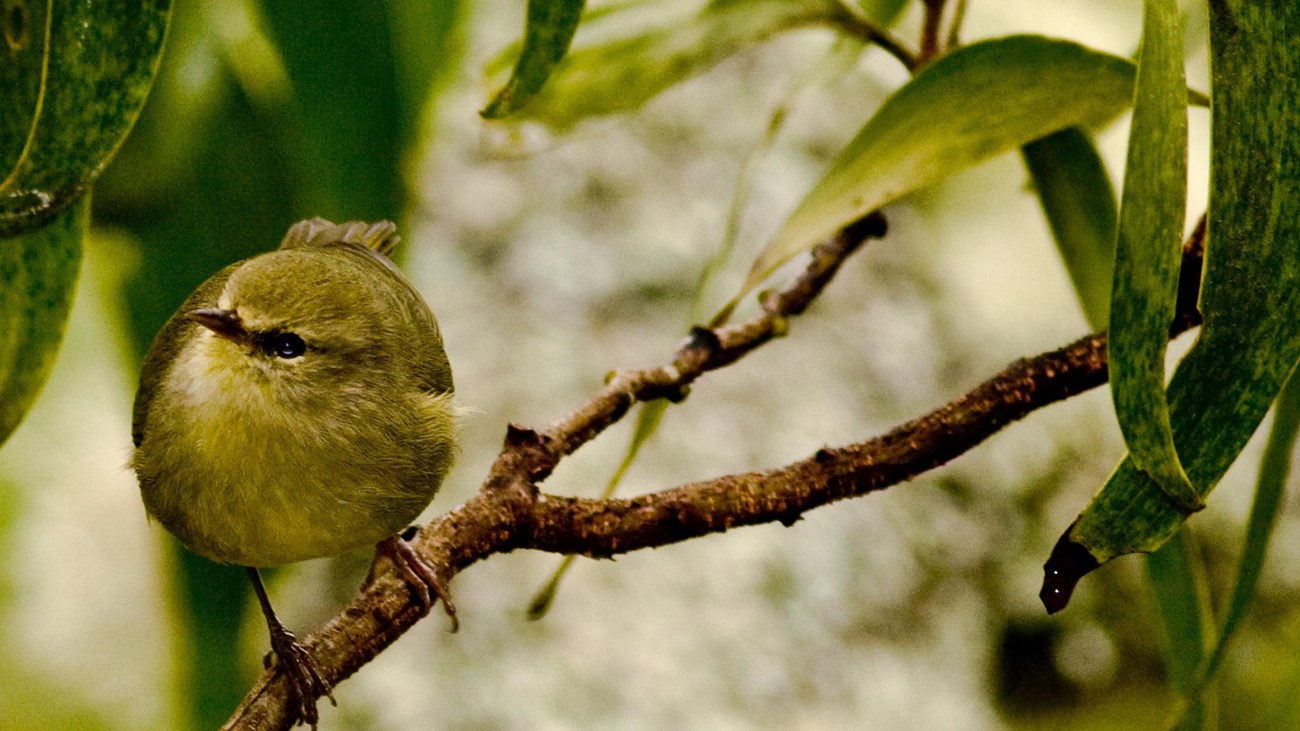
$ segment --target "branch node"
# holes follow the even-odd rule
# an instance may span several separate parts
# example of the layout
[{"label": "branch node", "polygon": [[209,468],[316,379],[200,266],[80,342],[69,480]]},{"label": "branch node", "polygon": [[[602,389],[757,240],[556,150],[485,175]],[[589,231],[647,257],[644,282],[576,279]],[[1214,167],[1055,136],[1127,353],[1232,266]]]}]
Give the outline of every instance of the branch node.
[{"label": "branch node", "polygon": [[785,527],[789,528],[802,519],[802,511],[797,509],[796,509],[791,512],[777,516],[777,520]]},{"label": "branch node", "polygon": [[688,385],[684,384],[667,391],[662,396],[671,403],[682,403],[689,395],[692,388]]},{"label": "branch node", "polygon": [[847,226],[844,230],[845,236],[855,239],[864,240],[870,238],[882,238],[888,233],[887,219],[881,211],[877,210]]},{"label": "branch node", "polygon": [[540,435],[534,430],[528,427],[513,423],[507,424],[507,431],[504,444],[506,448],[518,449],[533,446],[540,446],[542,442]]},{"label": "branch node", "polygon": [[714,330],[706,327],[698,326],[693,326],[690,330],[686,339],[679,349],[681,356],[698,353],[703,362],[708,362],[716,353],[722,349],[722,344]]}]

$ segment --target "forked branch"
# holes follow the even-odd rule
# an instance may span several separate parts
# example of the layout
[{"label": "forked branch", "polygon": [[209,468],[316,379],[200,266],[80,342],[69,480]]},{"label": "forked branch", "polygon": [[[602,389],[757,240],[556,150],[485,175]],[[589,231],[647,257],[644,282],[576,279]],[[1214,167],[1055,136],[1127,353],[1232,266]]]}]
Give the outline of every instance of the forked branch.
[{"label": "forked branch", "polygon": [[[881,436],[845,447],[821,449],[806,459],[777,469],[730,475],[632,498],[600,500],[545,495],[536,488],[562,460],[623,416],[634,403],[659,398],[684,399],[690,385],[702,374],[730,364],[785,331],[787,318],[803,312],[863,240],[885,234],[884,218],[872,213],[817,247],[807,268],[789,288],[759,295],[763,310],[745,323],[693,330],[666,366],[615,374],[599,392],[573,412],[540,431],[510,425],[503,447],[477,496],[423,528],[411,544],[440,571],[444,583],[476,561],[520,548],[601,557],[672,543],[741,526],[772,522],[791,524],[809,510],[840,499],[862,495],[903,482],[958,457],[1009,424],[1040,408],[1105,383],[1107,376],[1104,333],[1091,334],[1063,348],[1017,362],[960,397]],[[402,581],[385,571],[362,591],[348,607],[304,641],[325,679],[333,685],[353,674],[416,623],[423,615]],[[294,724],[283,679],[272,669],[259,678],[225,729],[284,729]],[[1173,336],[1199,323],[1195,299],[1200,278],[1203,223],[1185,246],[1179,316],[1170,331]]]}]

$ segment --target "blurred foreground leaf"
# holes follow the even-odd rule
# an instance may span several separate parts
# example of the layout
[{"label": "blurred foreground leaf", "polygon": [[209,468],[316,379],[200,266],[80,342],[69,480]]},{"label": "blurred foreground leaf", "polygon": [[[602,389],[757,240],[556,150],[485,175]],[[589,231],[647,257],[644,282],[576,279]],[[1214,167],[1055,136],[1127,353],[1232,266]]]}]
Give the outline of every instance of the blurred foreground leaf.
[{"label": "blurred foreground leaf", "polygon": [[[1170,685],[1179,696],[1186,697],[1194,690],[1200,666],[1204,660],[1209,639],[1213,633],[1209,609],[1207,581],[1202,560],[1188,531],[1180,531],[1162,547],[1149,555],[1146,566],[1161,630],[1160,644],[1165,658]],[[1200,728],[1203,723],[1204,708],[1197,708],[1194,715],[1187,716],[1185,728]]]},{"label": "blurred foreground leaf", "polygon": [[[403,172],[403,153],[419,139],[415,132],[459,10],[459,2],[437,2],[424,9],[412,0],[332,4],[327,14],[316,4],[287,0],[261,0],[260,6],[289,80],[292,98],[287,109],[263,110],[279,115],[288,129],[287,147],[297,169],[298,219],[318,214],[334,220],[401,219],[407,196]],[[405,26],[411,20],[424,25],[417,30]],[[409,37],[419,32],[422,42],[415,45]]]},{"label": "blurred foreground leaf", "polygon": [[740,294],[749,291],[777,267],[864,214],[1005,151],[1063,128],[1106,121],[1126,107],[1132,100],[1134,69],[1129,61],[1064,41],[1035,36],[1013,36],[973,44],[947,55],[929,65],[891,97],[854,138],[754,262]]},{"label": "blurred foreground leaf", "polygon": [[1088,322],[1095,329],[1106,328],[1108,321],[1118,214],[1114,189],[1103,162],[1090,136],[1081,128],[1071,127],[1023,145],[1022,153],[1053,236]]},{"label": "blurred foreground leaf", "polygon": [[0,445],[8,438],[34,400],[49,373],[63,335],[74,292],[84,239],[88,226],[88,197],[84,197],[57,215],[55,219],[36,231],[0,240]]},{"label": "blurred foreground leaf", "polygon": [[0,22],[4,63],[0,65],[0,229],[0,445],[25,415],[47,375],[65,326],[87,224],[88,204],[69,207],[85,194],[134,123],[156,72],[169,14],[169,1],[34,2],[15,0],[4,4]]},{"label": "blurred foreground leaf", "polygon": [[1245,616],[1254,596],[1277,520],[1290,470],[1297,434],[1300,430],[1300,380],[1293,372],[1277,401],[1274,411],[1274,419],[1262,457],[1237,576],[1217,640],[1208,658],[1199,669],[1195,687],[1190,689],[1189,713],[1194,713],[1207,684],[1213,680],[1228,650],[1229,643]]},{"label": "blurred foreground leaf", "polygon": [[0,73],[0,109],[0,159],[5,165],[0,190],[0,237],[35,231],[82,194],[107,163],[138,116],[157,69],[169,15],[170,0],[54,2],[19,0],[5,4],[2,19],[6,63]]},{"label": "blurred foreground leaf", "polygon": [[[1210,3],[1213,98],[1209,234],[1201,301],[1204,320],[1197,342],[1177,369],[1168,390],[1173,437],[1189,479],[1202,496],[1212,490],[1257,427],[1300,354],[1300,120],[1300,75],[1277,71],[1300,67],[1300,8],[1290,3],[1260,4],[1214,0]],[[1063,607],[1079,577],[1118,555],[1156,549],[1175,533],[1186,517],[1128,457],[1057,544],[1046,567],[1043,598],[1050,610]]]},{"label": "blurred foreground leaf", "polygon": [[[831,21],[846,12],[832,0],[715,0],[695,14],[670,25],[630,36],[572,50],[556,65],[550,79],[527,105],[517,110],[510,120],[537,120],[557,131],[564,131],[585,118],[632,111],[666,89],[708,69],[745,47],[783,31]],[[636,3],[602,14],[600,21],[614,23],[621,14],[642,10],[641,3]]]},{"label": "blurred foreground leaf", "polygon": [[486,119],[498,119],[509,115],[525,105],[542,87],[550,76],[555,66],[567,51],[578,26],[586,0],[529,0],[522,50],[509,80],[481,113]]}]

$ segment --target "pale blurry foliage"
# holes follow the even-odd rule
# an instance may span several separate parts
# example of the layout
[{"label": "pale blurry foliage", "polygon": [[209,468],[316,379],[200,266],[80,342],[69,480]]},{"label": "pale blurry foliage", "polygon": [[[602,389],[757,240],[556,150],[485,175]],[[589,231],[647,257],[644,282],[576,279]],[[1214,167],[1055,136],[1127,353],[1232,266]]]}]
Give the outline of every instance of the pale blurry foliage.
[{"label": "pale blurry foliage", "polygon": [[[832,32],[809,28],[743,49],[629,114],[581,120],[556,137],[536,127],[487,129],[477,113],[495,88],[482,71],[522,28],[522,1],[329,3],[331,13],[308,13],[290,0],[255,4],[178,3],[162,72],[145,116],[96,190],[95,224],[67,339],[44,396],[0,456],[0,728],[209,728],[222,722],[258,671],[266,640],[238,571],[194,559],[145,518],[126,464],[136,361],[155,329],[191,288],[224,263],[273,246],[289,223],[305,216],[398,218],[405,243],[405,267],[441,320],[461,402],[470,407],[459,464],[430,511],[444,512],[476,491],[509,421],[538,426],[576,406],[610,369],[660,363],[683,334],[699,273],[719,243],[744,159],[791,88],[830,48]],[[1124,451],[1104,388],[1033,415],[950,466],[885,493],[816,510],[791,528],[765,525],[605,562],[579,561],[544,621],[525,622],[523,608],[558,556],[497,556],[453,582],[463,630],[450,636],[435,616],[335,690],[339,709],[322,706],[323,728],[1140,728],[1160,725],[1171,705],[1140,562],[1126,558],[1090,579],[1067,612],[1048,620],[1036,597],[1046,551]],[[1062,345],[1088,330],[1018,156],[1005,155],[887,208],[891,235],[860,252],[788,337],[699,382],[685,403],[672,407],[623,488],[628,493],[792,461],[824,445],[860,441],[956,396],[1015,359]],[[708,299],[721,305],[756,253],[904,73],[892,58],[871,49],[845,74],[797,95],[770,152],[755,164],[735,254]],[[1298,576],[1291,570],[1300,523],[1286,510],[1255,608],[1228,659],[1218,697],[1222,729],[1295,723]],[[1039,31],[1128,56],[1141,28],[1137,2],[971,2],[963,39]],[[304,633],[335,612],[360,582],[368,556],[300,565],[277,573],[271,587],[285,621]],[[1237,552],[1257,450],[1251,448],[1193,524],[1213,588],[1222,596]],[[631,420],[566,461],[544,490],[593,496],[620,460]],[[1192,212],[1204,208],[1206,113],[1192,112]],[[1122,168],[1126,131],[1122,122],[1098,138],[1112,175]],[[1205,89],[1205,53],[1189,31],[1189,83]],[[920,11],[909,7],[894,30],[914,40]],[[646,13],[685,18],[699,5],[683,1],[662,12],[645,2]]]}]

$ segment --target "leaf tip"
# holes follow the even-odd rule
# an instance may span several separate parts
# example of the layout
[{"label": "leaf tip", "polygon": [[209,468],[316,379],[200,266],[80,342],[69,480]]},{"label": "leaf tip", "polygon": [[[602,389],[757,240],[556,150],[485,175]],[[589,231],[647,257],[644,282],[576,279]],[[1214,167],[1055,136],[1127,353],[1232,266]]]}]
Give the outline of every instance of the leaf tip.
[{"label": "leaf tip", "polygon": [[1066,607],[1079,580],[1088,573],[1099,567],[1099,562],[1084,546],[1070,539],[1068,530],[1058,541],[1044,566],[1044,578],[1039,596],[1048,614],[1055,614]]}]

